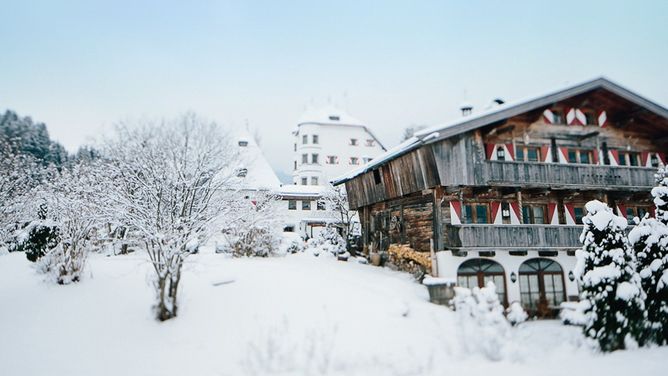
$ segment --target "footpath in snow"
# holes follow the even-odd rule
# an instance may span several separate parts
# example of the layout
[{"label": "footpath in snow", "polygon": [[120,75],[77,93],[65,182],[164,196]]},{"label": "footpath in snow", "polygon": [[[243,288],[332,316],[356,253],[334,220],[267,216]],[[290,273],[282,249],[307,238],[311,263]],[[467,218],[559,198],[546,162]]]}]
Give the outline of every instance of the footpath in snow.
[{"label": "footpath in snow", "polygon": [[84,281],[66,286],[53,285],[44,281],[21,253],[0,256],[0,375],[272,375],[446,375],[450,374],[475,375],[626,375],[630,373],[661,374],[668,364],[668,347],[615,352],[605,355],[592,352],[581,340],[579,328],[562,326],[558,321],[529,322],[513,329],[506,357],[497,363],[465,351],[467,341],[475,340],[462,335],[453,313],[446,308],[429,303],[426,288],[416,283],[406,274],[351,262],[342,262],[300,254],[277,258],[231,259],[215,254],[205,253],[189,257],[182,281],[180,313],[176,319],[161,323],[154,321],[150,308],[153,298],[148,278],[150,266],[142,254],[110,257],[91,255]]}]

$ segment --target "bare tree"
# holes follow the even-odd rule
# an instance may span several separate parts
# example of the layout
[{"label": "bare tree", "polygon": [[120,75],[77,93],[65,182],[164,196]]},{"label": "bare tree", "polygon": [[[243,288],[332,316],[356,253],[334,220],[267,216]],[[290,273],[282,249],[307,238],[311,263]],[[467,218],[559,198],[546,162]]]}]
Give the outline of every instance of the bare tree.
[{"label": "bare tree", "polygon": [[421,130],[426,128],[426,126],[424,125],[412,125],[405,128],[401,140],[402,142],[409,139],[414,136],[415,133]]},{"label": "bare tree", "polygon": [[336,226],[341,229],[342,236],[346,239],[352,234],[356,216],[357,216],[357,211],[349,209],[349,205],[347,195],[344,188],[341,186],[335,186],[329,185],[318,200],[318,204],[324,205],[333,212],[337,220]]},{"label": "bare tree", "polygon": [[229,211],[229,202],[235,196],[231,184],[237,161],[236,150],[230,142],[230,138],[221,131],[216,124],[205,121],[193,114],[187,114],[172,121],[124,123],[118,125],[115,140],[107,142],[105,153],[115,181],[111,207],[118,223],[139,234],[155,272],[154,281],[156,296],[155,311],[157,318],[162,321],[175,317],[178,309],[177,296],[184,259],[192,252],[196,252],[200,244],[210,236],[214,220]]}]

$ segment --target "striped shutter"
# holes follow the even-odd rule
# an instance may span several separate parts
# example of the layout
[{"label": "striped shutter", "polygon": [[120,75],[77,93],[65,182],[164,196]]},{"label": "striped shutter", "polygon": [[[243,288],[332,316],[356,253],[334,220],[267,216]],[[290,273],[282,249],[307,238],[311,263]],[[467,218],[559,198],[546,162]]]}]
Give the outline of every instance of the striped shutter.
[{"label": "striped shutter", "polygon": [[619,216],[626,218],[626,206],[624,203],[618,202],[616,206],[617,206],[618,217]]},{"label": "striped shutter", "polygon": [[611,149],[613,150],[609,150],[609,158],[612,166],[618,166],[619,164],[619,154],[618,150]]},{"label": "striped shutter", "polygon": [[495,148],[495,144],[491,144],[487,143],[485,145],[486,159],[489,160],[495,160],[495,154],[494,152]]},{"label": "striped shutter", "polygon": [[461,224],[461,202],[459,201],[450,201],[450,210],[451,224]]},{"label": "striped shutter", "polygon": [[645,151],[644,151],[642,152],[641,153],[641,166],[646,167],[650,167],[650,159],[649,157],[650,153]]},{"label": "striped shutter", "polygon": [[558,214],[556,209],[557,207],[557,203],[548,203],[548,223],[551,224],[556,225],[554,224],[559,224]]},{"label": "striped shutter", "polygon": [[579,109],[575,109],[575,119],[574,124],[579,125],[585,125],[586,123],[586,117],[584,113]]},{"label": "striped shutter", "polygon": [[668,164],[668,154],[666,153],[657,153],[657,155],[660,161],[660,164],[664,165]]},{"label": "striped shutter", "polygon": [[567,226],[568,225],[575,225],[576,223],[575,221],[574,204],[564,203],[564,212]]},{"label": "striped shutter", "polygon": [[568,160],[567,155],[568,157],[568,149],[565,147],[559,147],[559,163],[569,163]]},{"label": "striped shutter", "polygon": [[569,125],[576,125],[576,119],[575,110],[574,108],[570,108],[566,113],[566,123]]},{"label": "striped shutter", "polygon": [[547,109],[543,112],[543,118],[546,124],[553,124],[554,122],[554,115],[551,110]]},{"label": "striped shutter", "polygon": [[599,164],[599,151],[598,149],[594,149],[592,153],[593,161],[594,164],[597,165]]},{"label": "striped shutter", "polygon": [[519,203],[517,202],[512,202],[510,203],[511,211],[511,224],[521,224],[520,218],[521,218]]},{"label": "striped shutter", "polygon": [[553,162],[552,160],[551,151],[551,147],[547,145],[543,145],[542,147],[541,145],[541,157],[543,162]]},{"label": "striped shutter", "polygon": [[490,202],[491,215],[492,223],[495,224],[502,224],[502,217],[500,207],[500,202],[498,202],[492,201],[494,202]]},{"label": "striped shutter", "polygon": [[510,158],[506,160],[515,161],[515,151],[512,143],[508,143],[510,144],[505,144],[506,151],[506,155],[510,157]]},{"label": "striped shutter", "polygon": [[601,111],[598,117],[598,125],[601,127],[605,127],[607,124],[607,116],[606,111]]}]

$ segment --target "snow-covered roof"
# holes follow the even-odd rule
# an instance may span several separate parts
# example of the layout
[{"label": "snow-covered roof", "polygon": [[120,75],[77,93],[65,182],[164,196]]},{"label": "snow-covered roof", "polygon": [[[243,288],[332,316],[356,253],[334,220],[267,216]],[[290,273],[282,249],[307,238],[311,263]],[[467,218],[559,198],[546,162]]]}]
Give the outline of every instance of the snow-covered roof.
[{"label": "snow-covered roof", "polygon": [[462,117],[446,123],[429,127],[415,133],[413,137],[380,155],[370,162],[352,171],[333,180],[333,185],[338,185],[350,180],[410,151],[423,145],[441,140],[474,130],[493,123],[543,107],[549,106],[556,102],[597,89],[605,89],[662,117],[668,118],[668,109],[622,87],[604,77],[595,79],[549,91],[540,95],[502,104],[474,114]]},{"label": "snow-covered roof", "polygon": [[351,116],[343,110],[331,105],[315,108],[310,108],[305,111],[298,121],[298,125],[310,123],[320,124],[349,125],[364,126],[363,122]]},{"label": "snow-covered roof", "polygon": [[245,170],[245,176],[238,176],[233,179],[238,180],[239,188],[243,190],[273,190],[278,188],[281,184],[279,179],[265,157],[262,151],[255,141],[253,137],[245,131],[240,131],[236,133],[236,137],[233,136],[234,146],[238,148],[240,163],[238,164],[237,171]]},{"label": "snow-covered roof", "polygon": [[326,186],[310,185],[291,185],[287,184],[281,186],[274,190],[274,193],[280,196],[285,197],[317,197],[322,195],[327,188]]}]

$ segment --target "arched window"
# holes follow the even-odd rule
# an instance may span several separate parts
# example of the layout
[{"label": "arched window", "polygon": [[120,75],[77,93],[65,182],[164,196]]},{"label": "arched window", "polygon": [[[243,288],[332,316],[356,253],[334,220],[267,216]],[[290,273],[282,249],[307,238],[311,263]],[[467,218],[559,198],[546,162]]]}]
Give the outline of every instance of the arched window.
[{"label": "arched window", "polygon": [[459,266],[457,274],[457,282],[459,286],[468,288],[479,287],[484,287],[488,281],[494,282],[499,299],[502,304],[507,305],[506,291],[504,269],[498,262],[487,259],[477,258],[479,259],[471,259],[464,262]]},{"label": "arched window", "polygon": [[564,279],[562,267],[554,260],[538,258],[528,260],[521,264],[519,271],[520,293],[522,306],[529,312],[541,316],[547,316],[553,313],[565,299]]}]

